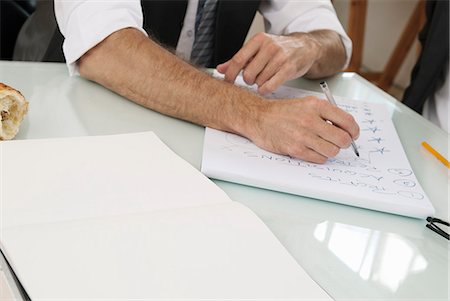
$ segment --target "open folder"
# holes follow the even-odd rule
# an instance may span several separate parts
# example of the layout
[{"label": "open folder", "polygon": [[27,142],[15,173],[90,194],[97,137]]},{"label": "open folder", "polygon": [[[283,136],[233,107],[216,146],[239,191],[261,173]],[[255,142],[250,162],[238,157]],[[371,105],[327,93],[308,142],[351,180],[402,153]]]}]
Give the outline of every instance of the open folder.
[{"label": "open folder", "polygon": [[[202,172],[211,178],[244,184],[333,202],[422,219],[434,215],[434,208],[413,172],[396,131],[389,112],[383,105],[379,104],[352,100],[336,97],[339,107],[353,115],[360,127],[360,137],[355,141],[360,155],[356,156],[351,148],[341,150],[337,156],[328,160],[325,164],[316,164],[287,156],[272,153],[259,148],[247,139],[233,134],[207,128],[205,134],[202,163]],[[282,86],[272,94],[272,98],[299,98],[311,95],[324,99],[324,94]],[[244,85],[241,77],[237,84]]]},{"label": "open folder", "polygon": [[192,299],[272,299],[330,300],[329,296],[308,276],[255,214],[241,204],[231,201],[226,194],[197,170],[176,155],[151,132],[144,133],[90,137],[0,142],[1,174],[1,226],[0,247],[26,292],[32,300],[49,299],[57,300],[72,299],[95,300]]}]

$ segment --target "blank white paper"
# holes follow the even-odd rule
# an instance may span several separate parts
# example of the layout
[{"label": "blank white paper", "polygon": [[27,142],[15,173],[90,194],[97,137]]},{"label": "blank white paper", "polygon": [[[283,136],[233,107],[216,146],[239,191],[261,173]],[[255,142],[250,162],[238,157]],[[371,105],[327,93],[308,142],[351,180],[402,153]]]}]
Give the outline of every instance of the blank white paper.
[{"label": "blank white paper", "polygon": [[123,214],[219,203],[230,201],[224,192],[200,173],[193,172],[193,167],[175,154],[151,132],[118,135],[55,139],[5,141],[0,144],[2,148],[2,205],[3,209],[2,224],[4,228],[16,225],[61,221],[111,215]]},{"label": "blank white paper", "polygon": [[224,192],[198,171],[171,151],[152,132],[120,135],[40,140],[13,141],[1,144],[1,221],[0,246],[26,291],[32,300],[124,300],[217,299],[328,300],[332,299],[303,270],[269,230],[248,208],[229,199]]}]

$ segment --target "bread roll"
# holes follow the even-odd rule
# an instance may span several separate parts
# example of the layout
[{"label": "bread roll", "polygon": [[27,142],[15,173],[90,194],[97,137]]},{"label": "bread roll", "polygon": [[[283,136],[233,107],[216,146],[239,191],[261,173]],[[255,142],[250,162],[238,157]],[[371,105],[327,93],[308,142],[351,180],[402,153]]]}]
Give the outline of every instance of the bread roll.
[{"label": "bread roll", "polygon": [[28,110],[28,103],[20,92],[0,82],[0,140],[9,140],[15,137],[19,130],[19,126]]}]

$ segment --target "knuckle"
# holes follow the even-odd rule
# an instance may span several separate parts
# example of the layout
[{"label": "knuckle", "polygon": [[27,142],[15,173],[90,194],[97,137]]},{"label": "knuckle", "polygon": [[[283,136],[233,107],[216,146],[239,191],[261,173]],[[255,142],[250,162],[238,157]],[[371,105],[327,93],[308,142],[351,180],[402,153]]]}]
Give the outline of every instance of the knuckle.
[{"label": "knuckle", "polygon": [[265,32],[257,32],[259,33],[255,34],[254,39],[258,41],[264,41],[262,40],[266,39],[267,35]]},{"label": "knuckle", "polygon": [[324,102],[317,98],[318,97],[312,96],[305,96],[307,97],[303,98],[304,102],[308,105],[314,107],[318,107],[319,109],[324,105],[322,104],[326,102]]},{"label": "knuckle", "polygon": [[242,66],[245,62],[244,58],[241,54],[237,54],[231,59],[231,63],[238,66]]},{"label": "knuckle", "polygon": [[275,60],[278,65],[282,65],[286,64],[287,60],[287,56],[283,53],[284,54],[278,55],[275,59]]},{"label": "knuckle", "polygon": [[321,110],[326,110],[327,108],[336,109],[337,109],[337,107],[331,104],[327,101],[323,99],[316,98],[315,101],[315,105]]},{"label": "knuckle", "polygon": [[267,50],[269,53],[273,55],[273,54],[277,53],[280,49],[280,47],[276,44],[275,43],[271,43],[267,45]]},{"label": "knuckle", "polygon": [[313,123],[313,119],[315,119],[309,114],[307,114],[303,116],[302,117],[300,121],[300,124],[305,128],[310,128]]}]

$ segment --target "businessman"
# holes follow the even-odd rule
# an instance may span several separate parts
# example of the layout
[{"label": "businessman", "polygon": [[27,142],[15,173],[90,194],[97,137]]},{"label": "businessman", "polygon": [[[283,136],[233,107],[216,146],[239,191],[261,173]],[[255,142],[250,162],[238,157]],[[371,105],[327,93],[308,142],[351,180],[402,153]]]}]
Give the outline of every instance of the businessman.
[{"label": "businessman", "polygon": [[[141,105],[164,114],[199,124],[239,134],[248,138],[264,149],[314,162],[321,163],[336,155],[341,148],[347,148],[359,134],[359,129],[352,116],[320,99],[313,97],[298,99],[284,99],[275,101],[264,98],[264,94],[271,92],[287,80],[303,76],[317,78],[330,75],[342,69],[349,60],[351,53],[351,43],[338,21],[330,1],[285,1],[281,0],[257,1],[196,0],[190,1],[91,1],[87,0],[73,1],[55,1],[55,10],[59,28],[65,38],[63,46],[65,59],[72,75],[77,73],[106,87]],[[242,45],[253,18],[258,9],[263,15],[267,32],[258,34]],[[260,96],[231,85],[241,71],[247,84],[257,84]],[[197,69],[197,67],[214,67],[225,76],[225,81],[216,80]]]}]

